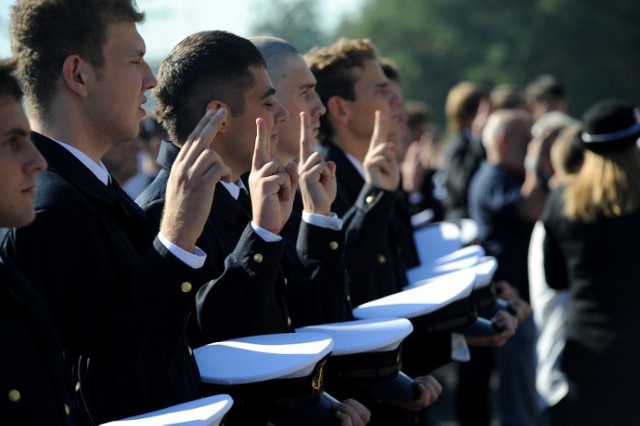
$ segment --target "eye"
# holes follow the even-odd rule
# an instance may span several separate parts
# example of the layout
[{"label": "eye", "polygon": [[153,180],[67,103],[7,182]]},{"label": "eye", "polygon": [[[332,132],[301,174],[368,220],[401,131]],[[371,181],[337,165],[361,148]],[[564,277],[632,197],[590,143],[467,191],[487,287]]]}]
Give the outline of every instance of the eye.
[{"label": "eye", "polygon": [[18,150],[20,146],[21,139],[20,137],[16,135],[3,140],[0,144],[1,148],[8,148],[14,151]]}]

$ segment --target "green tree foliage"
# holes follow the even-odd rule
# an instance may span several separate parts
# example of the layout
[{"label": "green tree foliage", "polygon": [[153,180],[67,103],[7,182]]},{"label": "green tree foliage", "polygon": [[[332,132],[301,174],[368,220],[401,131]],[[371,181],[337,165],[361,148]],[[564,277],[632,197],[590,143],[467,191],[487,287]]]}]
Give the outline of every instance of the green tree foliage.
[{"label": "green tree foliage", "polygon": [[431,105],[437,120],[443,125],[442,112],[447,91],[459,81],[470,80],[481,84],[488,90],[500,83],[510,83],[523,87],[540,73],[555,74],[566,86],[573,115],[580,116],[586,107],[603,97],[616,96],[640,104],[640,26],[637,22],[640,12],[640,3],[636,0],[490,0],[481,1],[461,0],[365,0],[361,14],[342,22],[334,37],[369,38],[375,43],[382,55],[390,57],[399,65],[407,98],[424,100]]},{"label": "green tree foliage", "polygon": [[315,0],[269,0],[258,5],[258,18],[251,27],[250,32],[254,35],[269,35],[282,38],[290,42],[301,52],[305,52],[315,46],[320,46],[328,43],[329,39],[327,35],[320,27],[318,4]]}]

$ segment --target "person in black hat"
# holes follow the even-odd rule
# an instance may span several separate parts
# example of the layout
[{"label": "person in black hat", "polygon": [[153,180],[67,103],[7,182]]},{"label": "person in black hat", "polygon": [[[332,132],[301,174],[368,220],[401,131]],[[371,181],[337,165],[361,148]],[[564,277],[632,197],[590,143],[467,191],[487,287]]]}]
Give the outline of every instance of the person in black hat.
[{"label": "person in black hat", "polygon": [[559,289],[570,288],[566,343],[561,365],[569,381],[568,404],[569,423],[573,425],[629,425],[637,423],[640,374],[637,364],[640,354],[640,342],[637,337],[637,327],[640,322],[640,288],[637,284],[640,268],[637,256],[640,251],[640,156],[637,145],[640,134],[637,112],[629,103],[620,100],[610,99],[598,102],[586,111],[583,117],[584,130],[579,137],[585,148],[583,166],[575,179],[551,192],[543,217],[546,234],[544,245],[545,276],[549,286]]}]

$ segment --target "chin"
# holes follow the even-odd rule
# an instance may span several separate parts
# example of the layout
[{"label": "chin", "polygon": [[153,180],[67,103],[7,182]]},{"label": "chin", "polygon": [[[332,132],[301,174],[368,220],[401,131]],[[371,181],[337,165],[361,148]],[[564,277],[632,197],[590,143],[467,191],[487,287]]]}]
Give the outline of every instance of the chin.
[{"label": "chin", "polygon": [[17,228],[26,226],[30,224],[35,220],[36,216],[35,210],[30,206],[28,207],[30,208],[20,212],[14,212],[14,214],[6,215],[0,215],[0,226],[5,227],[17,227]]}]

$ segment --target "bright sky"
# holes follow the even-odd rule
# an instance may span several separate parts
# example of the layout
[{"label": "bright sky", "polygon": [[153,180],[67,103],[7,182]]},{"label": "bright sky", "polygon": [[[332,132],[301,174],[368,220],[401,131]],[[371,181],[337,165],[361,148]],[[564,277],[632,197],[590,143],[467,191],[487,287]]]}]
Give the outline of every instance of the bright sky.
[{"label": "bright sky", "polygon": [[[161,59],[168,54],[172,47],[186,36],[197,31],[216,29],[226,30],[246,37],[250,36],[249,29],[259,11],[263,10],[263,4],[269,0],[137,0],[140,9],[146,12],[146,21],[139,29],[147,44],[148,59]],[[356,12],[364,0],[325,0],[319,3],[322,12],[322,16],[326,17],[325,25],[332,29],[343,15]],[[8,24],[11,6],[15,0],[0,0],[0,58],[4,58],[10,55],[10,49],[8,31]]]}]

